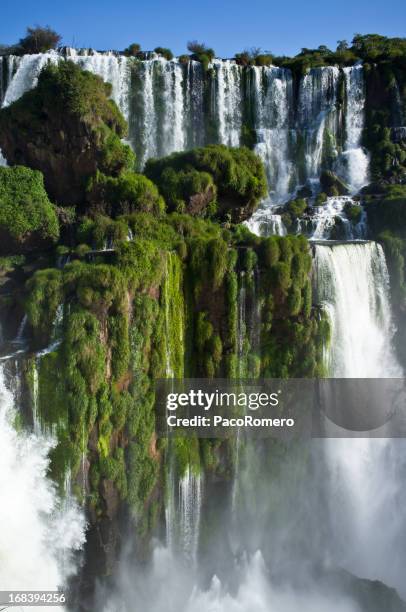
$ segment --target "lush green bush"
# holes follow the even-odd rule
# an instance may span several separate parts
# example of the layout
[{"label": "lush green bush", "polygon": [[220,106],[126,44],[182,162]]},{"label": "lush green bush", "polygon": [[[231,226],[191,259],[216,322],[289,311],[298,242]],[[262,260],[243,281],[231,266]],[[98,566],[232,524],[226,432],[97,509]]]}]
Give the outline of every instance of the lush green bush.
[{"label": "lush green bush", "polygon": [[89,181],[88,192],[88,201],[92,210],[106,214],[112,217],[135,212],[145,212],[159,215],[165,211],[165,203],[155,184],[143,175],[130,172],[124,172],[120,176],[116,177],[107,176],[99,172]]},{"label": "lush green bush", "polygon": [[251,65],[261,66],[270,65],[273,63],[273,56],[268,52],[263,52],[258,48],[252,48],[250,49],[246,49],[240,53],[236,53],[234,57],[237,63],[244,66]]},{"label": "lush green bush", "polygon": [[124,55],[131,57],[138,57],[141,52],[141,45],[137,43],[132,43],[123,51]]},{"label": "lush green bush", "polygon": [[21,166],[13,167],[0,167],[0,232],[2,236],[0,251],[8,253],[52,245],[59,238],[59,225],[55,207],[50,201],[44,187],[43,177],[41,173]]},{"label": "lush green bush", "polygon": [[215,55],[215,51],[204,43],[200,43],[197,41],[190,41],[187,45],[188,50],[191,52],[191,58],[202,63],[204,69],[207,70],[209,63],[214,59]]},{"label": "lush green bush", "polygon": [[266,178],[262,162],[254,153],[246,148],[230,148],[223,145],[211,145],[185,152],[176,153],[161,159],[148,161],[145,170],[146,175],[156,184],[165,198],[170,210],[183,209],[192,213],[196,209],[198,213],[213,216],[214,206],[216,199],[218,204],[216,215],[223,219],[229,214],[234,221],[240,221],[250,216],[267,192]]},{"label": "lush green bush", "polygon": [[154,50],[154,52],[168,60],[172,60],[174,56],[173,55],[172,51],[170,49],[161,47],[156,47]]},{"label": "lush green bush", "polygon": [[351,222],[355,224],[359,222],[361,218],[362,214],[362,207],[359,205],[352,204],[351,202],[347,202],[344,207],[344,211],[347,217]]},{"label": "lush green bush", "polygon": [[375,235],[386,230],[390,230],[402,237],[406,237],[406,185],[389,185],[384,188],[385,191],[379,199],[375,198],[370,200],[367,205],[368,220]]}]

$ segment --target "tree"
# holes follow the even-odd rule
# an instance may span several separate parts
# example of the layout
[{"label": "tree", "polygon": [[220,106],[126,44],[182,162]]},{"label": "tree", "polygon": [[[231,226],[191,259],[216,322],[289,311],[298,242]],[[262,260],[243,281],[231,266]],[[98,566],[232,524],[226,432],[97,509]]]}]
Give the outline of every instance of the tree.
[{"label": "tree", "polygon": [[337,49],[336,47],[337,52],[343,52],[347,50],[348,50],[349,46],[347,41],[343,39],[344,40],[341,40],[337,41]]},{"label": "tree", "polygon": [[55,31],[48,26],[37,26],[33,27],[28,27],[26,36],[19,41],[19,46],[23,53],[31,54],[34,53],[42,53],[48,51],[48,50],[57,48],[61,41],[62,37]]},{"label": "tree", "polygon": [[127,56],[134,57],[138,55],[141,51],[141,45],[137,43],[132,43],[125,49],[123,53]]},{"label": "tree", "polygon": [[199,43],[197,40],[187,42],[187,49],[200,61],[201,56],[206,56],[210,61],[215,58],[215,53],[213,49],[208,47],[205,43]]}]

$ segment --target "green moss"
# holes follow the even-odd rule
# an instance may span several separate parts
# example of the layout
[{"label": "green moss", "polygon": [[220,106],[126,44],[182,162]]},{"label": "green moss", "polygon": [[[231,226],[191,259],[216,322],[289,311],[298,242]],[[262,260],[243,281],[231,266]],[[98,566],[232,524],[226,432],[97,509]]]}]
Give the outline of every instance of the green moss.
[{"label": "green moss", "polygon": [[63,284],[62,275],[60,271],[56,269],[47,269],[36,272],[34,276],[29,279],[26,286],[27,287],[28,295],[25,305],[27,315],[34,332],[35,338],[49,340],[57,309],[63,300]]},{"label": "green moss", "polygon": [[244,147],[237,149],[230,148],[223,145],[211,145],[180,153],[175,153],[165,158],[158,160],[149,160],[146,165],[145,172],[149,178],[157,184],[171,211],[180,209],[193,211],[194,206],[193,199],[197,195],[204,204],[203,209],[206,213],[217,198],[218,206],[215,214],[221,218],[227,213],[238,218],[238,207],[244,207],[253,212],[267,192],[266,178],[262,162],[253,152]]},{"label": "green moss", "polygon": [[93,210],[115,217],[137,211],[151,213],[159,215],[165,211],[165,205],[163,199],[159,194],[157,187],[147,178],[143,175],[130,172],[126,172],[117,177],[113,177],[104,175],[99,172],[91,179],[88,189],[88,200]]},{"label": "green moss", "polygon": [[59,225],[55,207],[50,201],[44,187],[43,177],[41,173],[21,166],[13,167],[0,167],[0,231],[3,237],[2,244],[2,249],[11,250],[31,249],[36,246],[43,247],[55,243],[59,236]]}]

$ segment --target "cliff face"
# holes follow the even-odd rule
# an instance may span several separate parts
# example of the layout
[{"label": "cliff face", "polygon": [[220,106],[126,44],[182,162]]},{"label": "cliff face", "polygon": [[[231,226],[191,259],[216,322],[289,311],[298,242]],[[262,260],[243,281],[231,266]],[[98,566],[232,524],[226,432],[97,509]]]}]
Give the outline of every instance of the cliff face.
[{"label": "cliff face", "polygon": [[[168,447],[166,440],[155,438],[154,379],[169,376],[237,377],[242,376],[314,376],[322,372],[322,346],[328,336],[328,324],[312,306],[309,272],[311,259],[306,240],[299,237],[256,239],[251,244],[208,222],[192,222],[190,217],[178,215],[159,221],[141,215],[128,219],[136,237],[134,242],[117,242],[115,254],[97,257],[93,262],[77,259],[63,268],[41,269],[28,279],[24,301],[32,344],[38,355],[24,360],[26,411],[35,397],[37,423],[44,430],[57,431],[58,444],[51,453],[51,474],[63,490],[66,471],[70,469],[75,494],[85,502],[90,526],[86,548],[86,579],[83,590],[91,589],[94,576],[111,574],[129,520],[136,532],[140,551],[147,553],[150,535],[162,529],[170,464],[175,466],[176,478],[181,478],[188,469],[204,473],[207,480],[228,482],[233,469],[233,442],[187,439]],[[9,297],[5,310],[16,307]],[[159,224],[161,240],[153,238]],[[49,346],[43,354],[37,349]],[[244,321],[239,313],[244,306]]]}]

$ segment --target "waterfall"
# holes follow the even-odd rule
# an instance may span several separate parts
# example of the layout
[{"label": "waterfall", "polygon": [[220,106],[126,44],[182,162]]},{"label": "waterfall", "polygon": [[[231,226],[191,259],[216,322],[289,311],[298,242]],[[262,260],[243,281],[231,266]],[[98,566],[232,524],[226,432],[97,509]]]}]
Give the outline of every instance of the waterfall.
[{"label": "waterfall", "polygon": [[[196,560],[199,537],[203,482],[200,470],[197,474],[191,466],[187,465],[183,474],[179,474],[176,468],[176,450],[172,440],[169,440],[167,454],[167,472],[165,518],[166,522],[166,544],[172,552],[179,552],[192,563]],[[166,260],[166,270],[162,294],[165,320],[165,374],[167,378],[182,378],[184,374],[184,314],[182,274],[182,264],[176,253],[169,253]]]},{"label": "waterfall", "polygon": [[239,277],[239,284],[237,306],[238,310],[237,331],[237,343],[238,365],[238,378],[243,378],[246,372],[246,351],[245,347],[246,333],[246,302],[247,294],[246,289],[245,272],[241,270]]},{"label": "waterfall", "polygon": [[[151,158],[213,142],[238,147],[242,142],[243,130],[249,127],[253,133],[256,151],[264,161],[269,184],[270,197],[262,208],[269,211],[272,204],[285,202],[305,181],[318,179],[322,167],[333,167],[348,182],[354,192],[367,183],[368,158],[361,146],[365,98],[362,65],[342,69],[332,66],[313,68],[301,77],[296,98],[293,89],[293,78],[290,70],[276,67],[243,67],[230,60],[213,60],[207,75],[198,61],[183,62],[156,57],[141,61],[111,52],[100,53],[88,50],[67,49],[63,52],[53,51],[19,57],[9,56],[2,59],[3,105],[7,106],[36,84],[39,71],[48,63],[67,59],[100,76],[112,85],[112,96],[129,123],[129,142],[136,151],[140,168]],[[338,106],[338,93],[342,74],[346,85],[346,101],[343,118]],[[337,154],[345,132],[344,153]],[[205,101],[205,91],[210,91],[211,99]]]},{"label": "waterfall", "polygon": [[389,377],[402,377],[402,371],[396,359],[392,343],[394,328],[389,299],[389,276],[382,247],[373,241],[354,244],[316,245],[315,273],[319,301],[329,304],[329,311],[332,317],[331,362],[331,374],[335,377],[374,378]]},{"label": "waterfall", "polygon": [[298,126],[301,131],[304,142],[304,164],[307,179],[318,179],[322,167],[325,140],[329,139],[329,156],[337,156],[336,141],[338,131],[337,90],[340,71],[337,67],[326,67],[324,68],[313,68],[303,77],[300,83],[298,109]]},{"label": "waterfall", "polygon": [[332,238],[332,232],[337,228],[341,238],[347,240],[362,239],[366,237],[367,229],[366,214],[363,208],[360,219],[357,223],[352,223],[347,217],[345,213],[345,207],[347,204],[354,205],[355,203],[353,199],[347,196],[339,196],[337,197],[330,197],[320,206],[313,207],[313,213],[311,219],[311,229],[310,238],[313,240],[327,240]]},{"label": "waterfall", "polygon": [[[403,541],[406,527],[401,511],[406,503],[403,484],[406,467],[404,440],[362,438],[356,439],[326,439],[323,446],[324,460],[328,473],[326,480],[328,508],[331,526],[332,555],[335,563],[362,577],[381,580],[395,588],[405,597],[403,571],[406,561],[404,551],[399,542]],[[403,373],[392,346],[394,327],[390,307],[388,273],[382,247],[372,242],[354,244],[316,245],[315,275],[320,299],[327,304],[332,326],[331,348],[328,352],[331,375],[338,377],[381,378],[402,377]]]},{"label": "waterfall", "polygon": [[243,105],[241,83],[242,75],[241,68],[233,62],[229,60],[224,61],[216,60],[213,63],[216,77],[215,92],[216,90],[215,102],[218,125],[219,142],[226,145],[236,147],[240,145],[241,132],[242,126],[242,109]]},{"label": "waterfall", "polygon": [[294,167],[289,156],[290,132],[293,108],[293,89],[292,76],[289,70],[273,67],[253,67],[253,87],[255,118],[254,122],[257,139],[255,150],[264,161],[273,201],[280,201],[289,193],[291,180],[294,176]]},{"label": "waterfall", "polygon": [[64,504],[58,497],[54,486],[47,477],[48,463],[48,453],[52,446],[52,440],[38,433],[31,434],[21,431],[17,432],[12,425],[18,413],[12,395],[6,386],[4,366],[0,367],[0,442],[2,457],[0,464],[0,484],[3,500],[0,506],[0,548],[1,552],[0,575],[1,588],[11,590],[28,589],[56,590],[66,585],[68,576],[74,572],[73,553],[81,548],[84,542],[84,519],[76,504],[71,500]]},{"label": "waterfall", "polygon": [[202,498],[202,480],[200,474],[195,475],[189,466],[179,482],[179,501],[180,523],[180,545],[182,553],[192,562],[196,561],[198,549],[200,524],[200,517]]},{"label": "waterfall", "polygon": [[356,65],[356,66],[343,68],[344,72],[346,85],[347,107],[345,117],[345,124],[346,140],[343,153],[340,157],[337,167],[337,171],[342,174],[353,192],[357,192],[368,183],[369,156],[361,146],[362,134],[364,126],[364,117],[365,97],[363,71],[362,65]]}]

